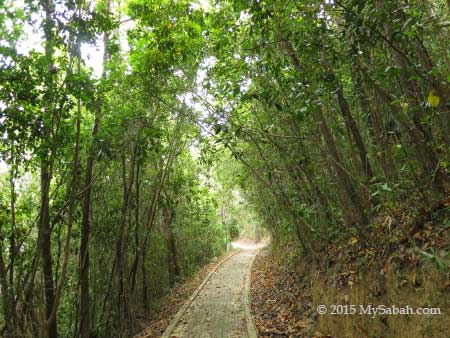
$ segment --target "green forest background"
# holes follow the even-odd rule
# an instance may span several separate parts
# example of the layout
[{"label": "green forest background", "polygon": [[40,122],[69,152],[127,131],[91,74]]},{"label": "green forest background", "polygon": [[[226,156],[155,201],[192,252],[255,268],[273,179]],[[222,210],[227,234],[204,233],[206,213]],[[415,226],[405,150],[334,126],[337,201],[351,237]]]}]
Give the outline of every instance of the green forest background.
[{"label": "green forest background", "polygon": [[[400,244],[413,247],[423,261],[432,261],[444,274],[448,274],[448,250],[438,240],[423,247],[424,228],[447,240],[450,223],[449,195],[450,135],[450,2],[442,0],[295,0],[225,0],[221,1],[149,0],[40,0],[1,0],[0,9],[0,336],[11,338],[102,337],[131,337],[137,320],[157,308],[158,300],[172,286],[222,254],[238,235],[260,238],[269,234],[275,250],[293,259],[318,260],[324,247],[346,243],[362,246],[373,256],[385,249],[394,252]],[[85,55],[97,48],[95,65]]]}]

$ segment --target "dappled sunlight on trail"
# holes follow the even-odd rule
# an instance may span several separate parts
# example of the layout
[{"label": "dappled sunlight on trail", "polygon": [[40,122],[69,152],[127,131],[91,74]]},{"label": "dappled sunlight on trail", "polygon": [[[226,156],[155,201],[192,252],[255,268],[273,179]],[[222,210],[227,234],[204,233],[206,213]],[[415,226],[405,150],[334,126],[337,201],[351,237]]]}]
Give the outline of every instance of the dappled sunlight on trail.
[{"label": "dappled sunlight on trail", "polygon": [[269,240],[265,239],[258,242],[254,240],[246,238],[243,238],[238,240],[231,243],[232,248],[236,249],[247,250],[257,250],[262,248],[268,245],[269,244]]}]

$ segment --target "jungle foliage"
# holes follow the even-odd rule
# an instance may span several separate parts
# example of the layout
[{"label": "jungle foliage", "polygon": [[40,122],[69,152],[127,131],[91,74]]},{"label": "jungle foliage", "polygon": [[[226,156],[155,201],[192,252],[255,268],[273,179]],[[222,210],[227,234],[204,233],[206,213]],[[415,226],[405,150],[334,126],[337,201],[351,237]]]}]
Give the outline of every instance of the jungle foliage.
[{"label": "jungle foliage", "polygon": [[[243,234],[260,236],[260,222],[276,244],[293,243],[303,259],[315,259],[326,245],[350,239],[369,247],[376,245],[372,232],[384,226],[377,219],[400,208],[417,217],[417,228],[423,226],[420,216],[424,210],[436,210],[450,218],[446,200],[450,185],[450,2],[443,0],[297,0],[293,1],[265,0],[177,1],[161,0],[67,0],[5,0],[0,2],[0,291],[1,297],[0,336],[49,338],[64,337],[131,337],[138,315],[150,311],[168,288],[225,250],[230,237],[237,237],[242,223],[253,224]],[[89,66],[86,50],[96,45],[102,52],[95,69]]]}]

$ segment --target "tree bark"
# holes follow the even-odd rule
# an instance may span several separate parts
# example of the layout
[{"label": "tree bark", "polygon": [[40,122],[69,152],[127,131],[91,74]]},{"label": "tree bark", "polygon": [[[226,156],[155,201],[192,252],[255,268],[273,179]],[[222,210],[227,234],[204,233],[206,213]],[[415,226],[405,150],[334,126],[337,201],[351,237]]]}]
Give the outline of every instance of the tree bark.
[{"label": "tree bark", "polygon": [[3,256],[3,241],[0,237],[0,288],[2,296],[3,319],[5,327],[4,330],[5,334],[5,338],[16,338],[14,335],[13,304],[13,299],[10,298],[10,296],[7,277],[7,273],[5,264]]},{"label": "tree bark", "polygon": [[[92,181],[95,149],[95,140],[100,128],[100,122],[103,106],[103,101],[101,97],[97,103],[91,135],[92,143],[89,148],[86,164],[86,170],[84,182],[84,190],[82,206],[82,221],[81,228],[80,251],[80,324],[79,328],[80,338],[89,338],[90,332],[90,313],[89,290],[89,245],[91,204]],[[108,49],[109,39],[109,35],[105,32],[103,36],[103,66],[102,79],[106,79],[107,72],[106,69],[109,58]],[[111,7],[110,0],[107,0],[107,9],[109,14]]]},{"label": "tree bark", "polygon": [[[50,205],[50,186],[52,179],[53,162],[55,155],[55,147],[53,138],[55,133],[53,122],[50,130],[44,120],[44,133],[46,137],[50,135],[50,141],[43,140],[40,173],[40,191],[39,234],[40,243],[38,245],[42,259],[42,264],[44,280],[44,291],[45,299],[46,319],[51,316],[55,295],[53,275],[51,244],[51,236],[50,215],[49,211]],[[50,114],[53,121],[55,117],[55,111],[52,106],[54,97],[53,60],[53,52],[54,44],[53,29],[54,25],[53,20],[54,5],[52,0],[44,0],[42,4],[45,14],[44,24],[45,46],[45,54],[48,67],[48,72],[45,80],[47,91],[44,97],[44,102],[46,113]],[[57,338],[57,322],[53,321],[52,325],[46,329],[49,338]],[[52,142],[49,147],[47,142]]]},{"label": "tree bark", "polygon": [[[44,289],[46,313],[46,319],[50,318],[55,298],[55,291],[53,277],[52,257],[51,250],[51,232],[49,208],[49,192],[51,180],[51,175],[49,167],[43,159],[41,166],[41,196],[40,219],[39,226],[41,233],[41,240],[40,247],[42,259],[44,280]],[[54,321],[48,328],[48,338],[57,338],[57,328],[56,321]]]},{"label": "tree bark", "polygon": [[361,235],[363,227],[368,224],[368,219],[363,207],[359,200],[357,192],[353,185],[347,172],[344,167],[333,137],[330,129],[326,120],[325,107],[325,103],[322,104],[322,109],[319,115],[320,120],[319,125],[327,147],[328,151],[332,158],[331,163],[335,170],[339,184],[344,194],[351,204],[351,205],[354,210],[353,214],[356,216],[356,222],[359,226]]},{"label": "tree bark", "polygon": [[[80,334],[80,338],[89,338],[90,334],[90,315],[89,292],[89,244],[90,228],[91,224],[90,220],[91,206],[91,196],[92,190],[91,183],[93,174],[94,158],[94,146],[91,144],[86,164],[86,170],[84,182],[84,190],[82,206],[82,219],[81,228],[80,251]],[[100,107],[98,107],[96,111],[92,132],[92,140],[94,141],[99,130]]]},{"label": "tree bark", "polygon": [[175,215],[174,216],[174,211],[169,208],[171,207],[164,207],[162,210],[163,216],[163,220],[162,224],[164,231],[166,239],[166,245],[168,252],[167,258],[169,277],[169,282],[170,286],[174,286],[177,278],[180,274],[180,268],[178,262],[177,252],[175,238],[173,232],[172,226]]},{"label": "tree bark", "polygon": [[372,168],[370,164],[368,154],[364,143],[359,129],[356,123],[350,110],[349,104],[345,98],[343,92],[342,87],[339,83],[337,86],[337,93],[338,103],[345,123],[352,135],[358,150],[359,155],[362,167],[365,175],[369,181],[373,178],[373,173]]}]

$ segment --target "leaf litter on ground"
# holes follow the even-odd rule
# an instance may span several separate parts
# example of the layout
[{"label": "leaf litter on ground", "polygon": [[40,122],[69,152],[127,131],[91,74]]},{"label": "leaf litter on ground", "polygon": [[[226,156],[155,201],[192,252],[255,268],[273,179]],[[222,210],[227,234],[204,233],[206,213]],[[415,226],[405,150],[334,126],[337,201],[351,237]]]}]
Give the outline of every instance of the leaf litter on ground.
[{"label": "leaf litter on ground", "polygon": [[251,297],[252,307],[252,311],[259,338],[334,338],[331,336],[325,336],[315,330],[316,324],[316,313],[307,286],[302,278],[293,270],[288,267],[284,264],[279,264],[276,258],[270,255],[267,248],[258,254],[252,269]]}]

